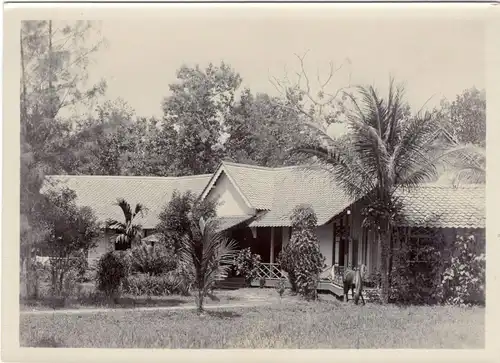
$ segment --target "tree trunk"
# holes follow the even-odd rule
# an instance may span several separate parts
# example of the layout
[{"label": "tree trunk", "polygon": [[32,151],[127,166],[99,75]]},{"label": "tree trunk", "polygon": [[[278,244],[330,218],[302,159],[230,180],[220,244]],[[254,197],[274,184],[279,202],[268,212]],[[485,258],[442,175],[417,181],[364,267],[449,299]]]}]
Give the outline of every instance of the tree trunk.
[{"label": "tree trunk", "polygon": [[388,256],[388,284],[390,288],[392,281],[392,272],[393,260],[394,240],[394,234],[392,228],[390,228],[388,234],[389,243]]},{"label": "tree trunk", "polygon": [[23,32],[22,25],[21,27],[20,37],[21,67],[21,86],[22,102],[21,109],[22,117],[26,117],[27,115],[26,94],[26,82],[25,65],[24,54],[22,30]]},{"label": "tree trunk", "polygon": [[36,283],[35,279],[35,275],[33,269],[32,259],[31,252],[31,248],[28,248],[28,255],[26,258],[26,265],[25,263],[26,272],[25,270],[26,295],[28,299],[34,299],[38,298],[37,290],[35,287]]},{"label": "tree trunk", "polygon": [[202,314],[204,310],[203,309],[203,304],[204,294],[202,289],[198,289],[198,295],[196,303],[197,303],[197,308],[198,314]]},{"label": "tree trunk", "polygon": [[379,231],[379,262],[381,278],[381,302],[386,305],[389,301],[389,273],[390,275],[389,266],[389,259],[391,255],[391,250],[389,252],[391,235],[389,227],[387,222],[383,223],[383,227]]}]

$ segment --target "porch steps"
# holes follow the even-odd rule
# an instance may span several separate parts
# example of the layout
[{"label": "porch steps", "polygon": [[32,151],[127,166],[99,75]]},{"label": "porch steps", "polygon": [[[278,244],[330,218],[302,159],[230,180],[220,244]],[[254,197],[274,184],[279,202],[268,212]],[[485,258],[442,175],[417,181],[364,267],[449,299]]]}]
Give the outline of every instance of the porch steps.
[{"label": "porch steps", "polygon": [[[238,289],[247,287],[244,278],[238,277],[231,277],[223,280],[218,281],[216,284],[216,288],[221,289]],[[343,298],[343,290],[342,286],[336,284],[329,281],[320,281],[318,285],[318,291],[329,292],[339,298]],[[270,288],[274,288],[280,280],[278,279],[266,279],[264,287]],[[370,297],[374,294],[370,293],[375,289],[364,289],[363,294],[365,301],[374,300]],[[253,280],[251,283],[251,287],[260,287],[260,283],[259,280]],[[353,299],[352,291],[349,291],[348,296],[349,300]],[[288,281],[286,281],[287,288],[290,288]]]}]

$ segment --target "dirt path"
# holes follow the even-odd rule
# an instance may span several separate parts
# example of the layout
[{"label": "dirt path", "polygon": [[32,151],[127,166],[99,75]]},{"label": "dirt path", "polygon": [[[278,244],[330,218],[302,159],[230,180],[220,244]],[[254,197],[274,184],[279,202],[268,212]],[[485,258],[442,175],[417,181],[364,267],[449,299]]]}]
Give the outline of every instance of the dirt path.
[{"label": "dirt path", "polygon": [[[42,310],[20,311],[21,315],[67,314],[81,315],[84,314],[107,313],[138,312],[136,311],[159,311],[182,310],[192,310],[196,309],[196,306],[192,304],[185,304],[187,305],[164,307],[148,307],[126,308],[92,308],[72,309]],[[205,309],[237,308],[242,307],[252,307],[257,306],[270,305],[272,302],[254,300],[246,303],[233,303],[214,305],[205,305]]]}]

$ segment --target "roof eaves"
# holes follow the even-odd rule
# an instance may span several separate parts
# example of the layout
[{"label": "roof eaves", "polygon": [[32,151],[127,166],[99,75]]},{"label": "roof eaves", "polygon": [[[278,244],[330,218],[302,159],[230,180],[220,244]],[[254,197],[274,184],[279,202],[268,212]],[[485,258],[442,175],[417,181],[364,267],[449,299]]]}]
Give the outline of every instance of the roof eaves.
[{"label": "roof eaves", "polygon": [[220,175],[223,170],[223,163],[221,162],[216,169],[216,170],[212,175],[212,176],[200,194],[200,199],[203,200],[208,194]]}]

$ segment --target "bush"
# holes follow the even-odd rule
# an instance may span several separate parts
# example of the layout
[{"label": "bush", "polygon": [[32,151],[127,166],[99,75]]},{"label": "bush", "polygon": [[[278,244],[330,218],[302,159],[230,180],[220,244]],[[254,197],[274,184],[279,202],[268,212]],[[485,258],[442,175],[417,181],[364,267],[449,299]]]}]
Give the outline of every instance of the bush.
[{"label": "bush", "polygon": [[470,236],[466,238],[459,236],[455,244],[454,254],[451,258],[451,260],[444,272],[442,281],[444,298],[447,303],[458,305],[485,303],[485,255],[479,246],[474,236]]},{"label": "bush", "polygon": [[[438,303],[441,299],[441,292],[440,273],[442,266],[441,255],[437,241],[433,241],[435,243],[422,246],[405,245],[393,254],[393,267],[391,273],[391,283],[389,297],[391,301],[406,304],[433,304]],[[418,260],[414,257],[418,255]]]},{"label": "bush", "polygon": [[294,269],[295,265],[295,259],[293,255],[293,250],[291,244],[292,243],[288,243],[282,250],[279,254],[277,261],[281,269],[287,273],[287,277],[289,282],[291,286],[291,291],[293,294],[297,293],[297,283]]},{"label": "bush", "polygon": [[174,270],[177,264],[175,257],[172,252],[162,245],[151,246],[149,245],[143,244],[132,249],[130,253],[130,257],[131,269],[133,273],[159,275]]},{"label": "bush", "polygon": [[279,260],[281,266],[288,274],[292,287],[306,299],[315,299],[317,296],[317,287],[319,280],[319,276],[325,266],[324,264],[325,258],[321,253],[317,236],[315,232],[316,228],[317,220],[314,210],[309,205],[298,205],[292,213],[291,218],[293,231],[290,242],[285,248]]},{"label": "bush", "polygon": [[125,288],[125,292],[137,296],[147,295],[148,296],[160,296],[176,294],[183,295],[189,295],[190,285],[183,274],[178,271],[170,271],[160,275],[138,274],[129,276],[126,281]]},{"label": "bush", "polygon": [[234,265],[237,275],[245,277],[245,281],[248,286],[251,284],[251,281],[257,278],[257,275],[261,261],[261,257],[257,254],[252,254],[250,248],[245,248],[247,249],[240,250],[234,261]]},{"label": "bush", "polygon": [[102,256],[98,263],[97,270],[97,289],[109,296],[119,293],[122,284],[129,274],[130,270],[130,265],[126,254],[116,251],[111,251]]}]

